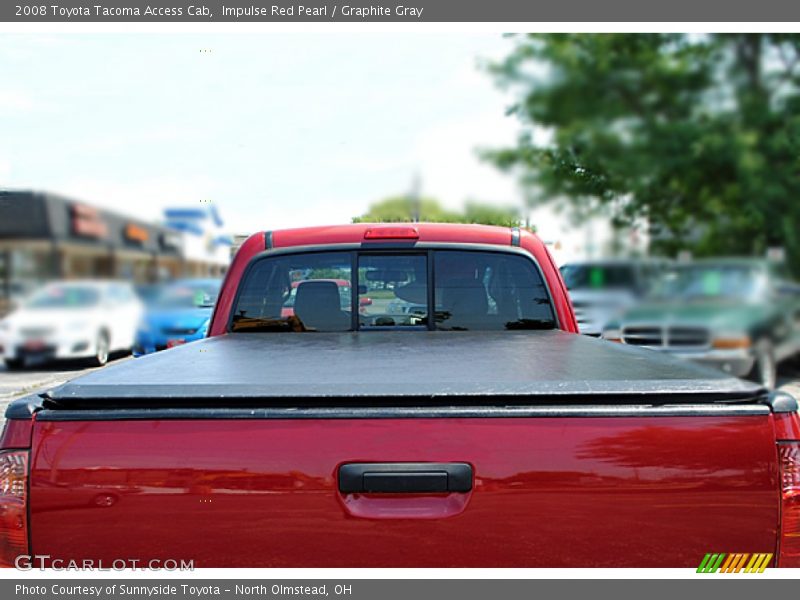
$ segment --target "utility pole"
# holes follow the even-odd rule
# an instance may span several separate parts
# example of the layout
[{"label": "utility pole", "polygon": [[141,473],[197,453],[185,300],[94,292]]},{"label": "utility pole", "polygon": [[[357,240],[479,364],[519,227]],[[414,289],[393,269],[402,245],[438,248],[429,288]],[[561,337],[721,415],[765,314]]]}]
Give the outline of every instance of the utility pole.
[{"label": "utility pole", "polygon": [[411,218],[412,222],[419,222],[421,217],[421,198],[420,194],[421,184],[421,179],[419,173],[416,171],[413,177],[411,189],[409,193],[409,197],[411,201]]}]

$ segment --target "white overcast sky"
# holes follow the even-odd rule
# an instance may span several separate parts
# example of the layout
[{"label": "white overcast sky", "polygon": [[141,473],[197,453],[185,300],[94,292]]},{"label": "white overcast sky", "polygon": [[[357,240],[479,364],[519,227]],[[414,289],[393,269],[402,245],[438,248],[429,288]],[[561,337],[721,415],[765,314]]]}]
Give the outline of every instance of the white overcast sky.
[{"label": "white overcast sky", "polygon": [[499,34],[386,33],[342,34],[136,34],[0,35],[0,187],[37,189],[61,193],[151,220],[160,218],[162,207],[192,205],[208,198],[218,206],[229,230],[237,232],[348,221],[377,199],[407,191],[416,172],[421,176],[422,192],[455,207],[466,198],[519,206],[522,197],[512,178],[477,160],[476,147],[512,144],[519,124],[503,112],[512,99],[494,87],[491,77],[477,69],[477,60],[503,56],[513,43]]}]

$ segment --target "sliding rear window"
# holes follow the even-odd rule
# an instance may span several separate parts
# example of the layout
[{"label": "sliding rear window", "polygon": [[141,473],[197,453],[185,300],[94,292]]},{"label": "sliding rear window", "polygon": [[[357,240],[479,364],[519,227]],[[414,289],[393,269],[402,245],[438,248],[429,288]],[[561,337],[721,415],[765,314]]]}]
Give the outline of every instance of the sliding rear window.
[{"label": "sliding rear window", "polygon": [[374,330],[443,330],[458,331],[536,329],[555,329],[556,321],[549,294],[536,265],[528,256],[507,252],[442,250],[391,251],[393,252],[359,251],[302,253],[263,257],[249,269],[242,284],[232,318],[231,331],[283,331],[288,332]]}]

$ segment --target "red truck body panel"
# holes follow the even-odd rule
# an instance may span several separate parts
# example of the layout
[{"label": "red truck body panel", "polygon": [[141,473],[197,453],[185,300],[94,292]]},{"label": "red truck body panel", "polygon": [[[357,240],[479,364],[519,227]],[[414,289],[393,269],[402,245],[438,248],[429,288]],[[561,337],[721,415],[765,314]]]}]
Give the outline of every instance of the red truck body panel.
[{"label": "red truck body panel", "polygon": [[[194,559],[197,567],[320,567],[353,566],[378,567],[695,567],[706,552],[731,551],[775,553],[780,504],[772,415],[747,417],[703,416],[694,417],[295,420],[286,419],[39,422],[35,428],[30,486],[31,552],[66,559],[93,558],[109,563],[116,558]],[[474,487],[468,494],[402,495],[340,494],[335,476],[340,463],[374,461],[468,462],[474,467]],[[114,494],[112,507],[92,504],[96,494]]]},{"label": "red truck body panel", "polygon": [[[509,228],[445,224],[376,225],[360,224],[258,233],[247,239],[232,262],[213,315],[209,339],[95,372],[50,391],[38,405],[19,404],[0,442],[3,448],[31,448],[8,453],[8,465],[30,465],[24,496],[31,555],[49,555],[51,560],[193,560],[196,567],[695,567],[707,553],[769,553],[787,567],[800,563],[800,427],[794,400],[767,398],[764,388],[646,351],[556,331],[451,332],[226,333],[238,287],[251,260],[272,249],[373,248],[519,246],[539,264],[563,332],[578,332],[565,285],[545,245],[532,233]],[[386,242],[386,232],[364,239],[367,229],[415,230],[401,242]],[[369,477],[351,463],[376,463],[383,493],[374,493],[375,471]],[[420,471],[427,473],[447,486],[426,488]],[[358,473],[345,483],[339,468]],[[6,527],[25,545],[23,530]],[[408,463],[422,468],[409,477]]]},{"label": "red truck body panel", "polygon": [[[340,244],[363,244],[367,249],[371,243],[385,243],[386,240],[364,240],[366,230],[384,227],[397,227],[397,225],[363,224],[325,226],[283,230],[266,233],[260,232],[247,239],[235,256],[222,287],[209,329],[209,336],[222,335],[226,333],[238,286],[248,264],[254,257],[270,248],[276,248],[334,246]],[[553,306],[562,330],[577,334],[578,328],[568,294],[560,273],[544,243],[534,234],[526,230],[513,230],[507,227],[461,224],[410,223],[419,233],[417,243],[449,243],[482,245],[511,246],[516,243],[530,254],[538,263],[552,296]]]}]

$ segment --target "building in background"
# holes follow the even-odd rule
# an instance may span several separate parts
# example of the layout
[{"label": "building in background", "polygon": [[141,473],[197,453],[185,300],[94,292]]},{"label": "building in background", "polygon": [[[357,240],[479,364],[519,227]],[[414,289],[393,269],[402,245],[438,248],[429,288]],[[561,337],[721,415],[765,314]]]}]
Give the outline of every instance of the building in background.
[{"label": "building in background", "polygon": [[223,275],[230,261],[230,249],[233,243],[231,236],[224,231],[224,223],[214,205],[210,204],[199,207],[183,208],[179,207],[164,209],[165,225],[170,229],[181,233],[183,242],[182,253],[184,260],[183,275],[187,277],[215,277]]},{"label": "building in background", "polygon": [[233,235],[232,240],[232,244],[230,248],[230,256],[231,260],[233,259],[241,246],[249,237],[252,234],[245,234],[239,233]]},{"label": "building in background", "polygon": [[179,221],[167,215],[167,226],[149,223],[79,201],[53,194],[29,191],[0,191],[0,315],[18,298],[44,282],[55,279],[99,278],[120,278],[143,284],[181,277],[221,276],[229,263],[230,241],[221,232],[222,223],[215,210],[201,209],[205,217],[195,217],[193,227],[179,226]]},{"label": "building in background", "polygon": [[528,221],[535,226],[535,231],[542,237],[558,266],[573,262],[614,257],[621,258],[644,257],[649,255],[651,241],[644,225],[637,228],[614,228],[608,218],[598,216],[577,220],[568,218],[563,212],[547,205],[538,207],[529,213]]}]

